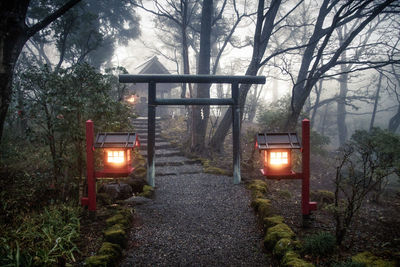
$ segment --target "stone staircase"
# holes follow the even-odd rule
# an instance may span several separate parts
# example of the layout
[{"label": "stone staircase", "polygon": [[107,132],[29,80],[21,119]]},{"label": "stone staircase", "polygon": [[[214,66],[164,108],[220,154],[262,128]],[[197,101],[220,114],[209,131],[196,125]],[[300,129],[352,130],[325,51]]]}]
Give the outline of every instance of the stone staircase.
[{"label": "stone staircase", "polygon": [[[159,176],[171,175],[190,174],[201,173],[203,170],[203,168],[199,161],[186,158],[179,150],[175,148],[166,140],[161,137],[161,124],[160,122],[161,118],[157,116],[156,121],[156,131],[155,154],[156,177]],[[141,155],[147,158],[147,117],[139,117],[132,121],[135,131],[139,135],[140,146],[139,150]]]}]

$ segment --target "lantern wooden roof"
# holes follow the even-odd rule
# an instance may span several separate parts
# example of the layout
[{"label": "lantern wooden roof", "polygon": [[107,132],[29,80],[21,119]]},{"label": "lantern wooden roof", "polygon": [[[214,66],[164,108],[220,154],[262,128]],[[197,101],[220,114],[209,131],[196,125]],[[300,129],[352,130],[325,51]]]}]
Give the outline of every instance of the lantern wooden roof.
[{"label": "lantern wooden roof", "polygon": [[301,149],[301,144],[296,132],[293,133],[258,133],[256,137],[256,145],[259,150],[278,149]]},{"label": "lantern wooden roof", "polygon": [[103,133],[98,133],[95,140],[94,147],[97,148],[133,148],[137,146],[139,144],[137,134],[133,132],[107,132]]}]

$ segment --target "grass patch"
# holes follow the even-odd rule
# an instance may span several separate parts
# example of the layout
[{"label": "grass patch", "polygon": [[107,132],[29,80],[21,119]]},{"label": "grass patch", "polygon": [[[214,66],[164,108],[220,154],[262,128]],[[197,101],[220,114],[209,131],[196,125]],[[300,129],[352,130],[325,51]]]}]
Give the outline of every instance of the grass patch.
[{"label": "grass patch", "polygon": [[80,225],[79,216],[81,208],[67,205],[55,205],[44,209],[44,211],[21,215],[19,219],[19,227],[6,227],[1,230],[0,247],[0,266],[53,266],[65,261],[69,263],[75,263],[75,254],[79,252],[76,243],[80,236],[79,231]]}]

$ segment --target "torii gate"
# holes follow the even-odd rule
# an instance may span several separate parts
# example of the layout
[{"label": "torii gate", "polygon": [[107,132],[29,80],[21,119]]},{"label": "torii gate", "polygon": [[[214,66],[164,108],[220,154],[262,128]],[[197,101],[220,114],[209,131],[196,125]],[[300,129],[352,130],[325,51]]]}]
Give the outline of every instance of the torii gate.
[{"label": "torii gate", "polygon": [[[147,160],[147,181],[153,188],[155,185],[155,135],[156,105],[228,105],[232,106],[232,124],[233,146],[233,172],[234,184],[238,184],[241,182],[240,165],[240,116],[239,93],[239,84],[265,84],[266,79],[265,76],[236,76],[214,75],[155,75],[149,74],[135,75],[123,74],[119,76],[119,82],[124,83],[148,83],[148,129]],[[231,84],[231,98],[193,98],[171,99],[162,99],[156,98],[156,83],[205,83],[209,84],[218,83],[226,83]]]}]

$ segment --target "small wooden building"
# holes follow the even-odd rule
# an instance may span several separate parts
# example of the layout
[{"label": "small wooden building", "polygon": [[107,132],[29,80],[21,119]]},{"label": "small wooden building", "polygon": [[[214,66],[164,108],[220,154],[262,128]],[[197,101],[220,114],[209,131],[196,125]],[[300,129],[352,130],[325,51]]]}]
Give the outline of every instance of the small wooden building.
[{"label": "small wooden building", "polygon": [[[128,92],[127,97],[128,101],[132,103],[135,107],[136,111],[139,116],[147,116],[147,107],[148,87],[148,83],[138,83],[136,84],[132,84]],[[143,63],[136,68],[138,74],[171,74],[159,60],[156,55],[147,61]],[[179,85],[177,84],[162,83],[164,84],[157,84],[157,98],[172,98],[172,89],[176,88]],[[157,116],[169,116],[169,108],[165,106],[166,107],[157,107]]]}]

